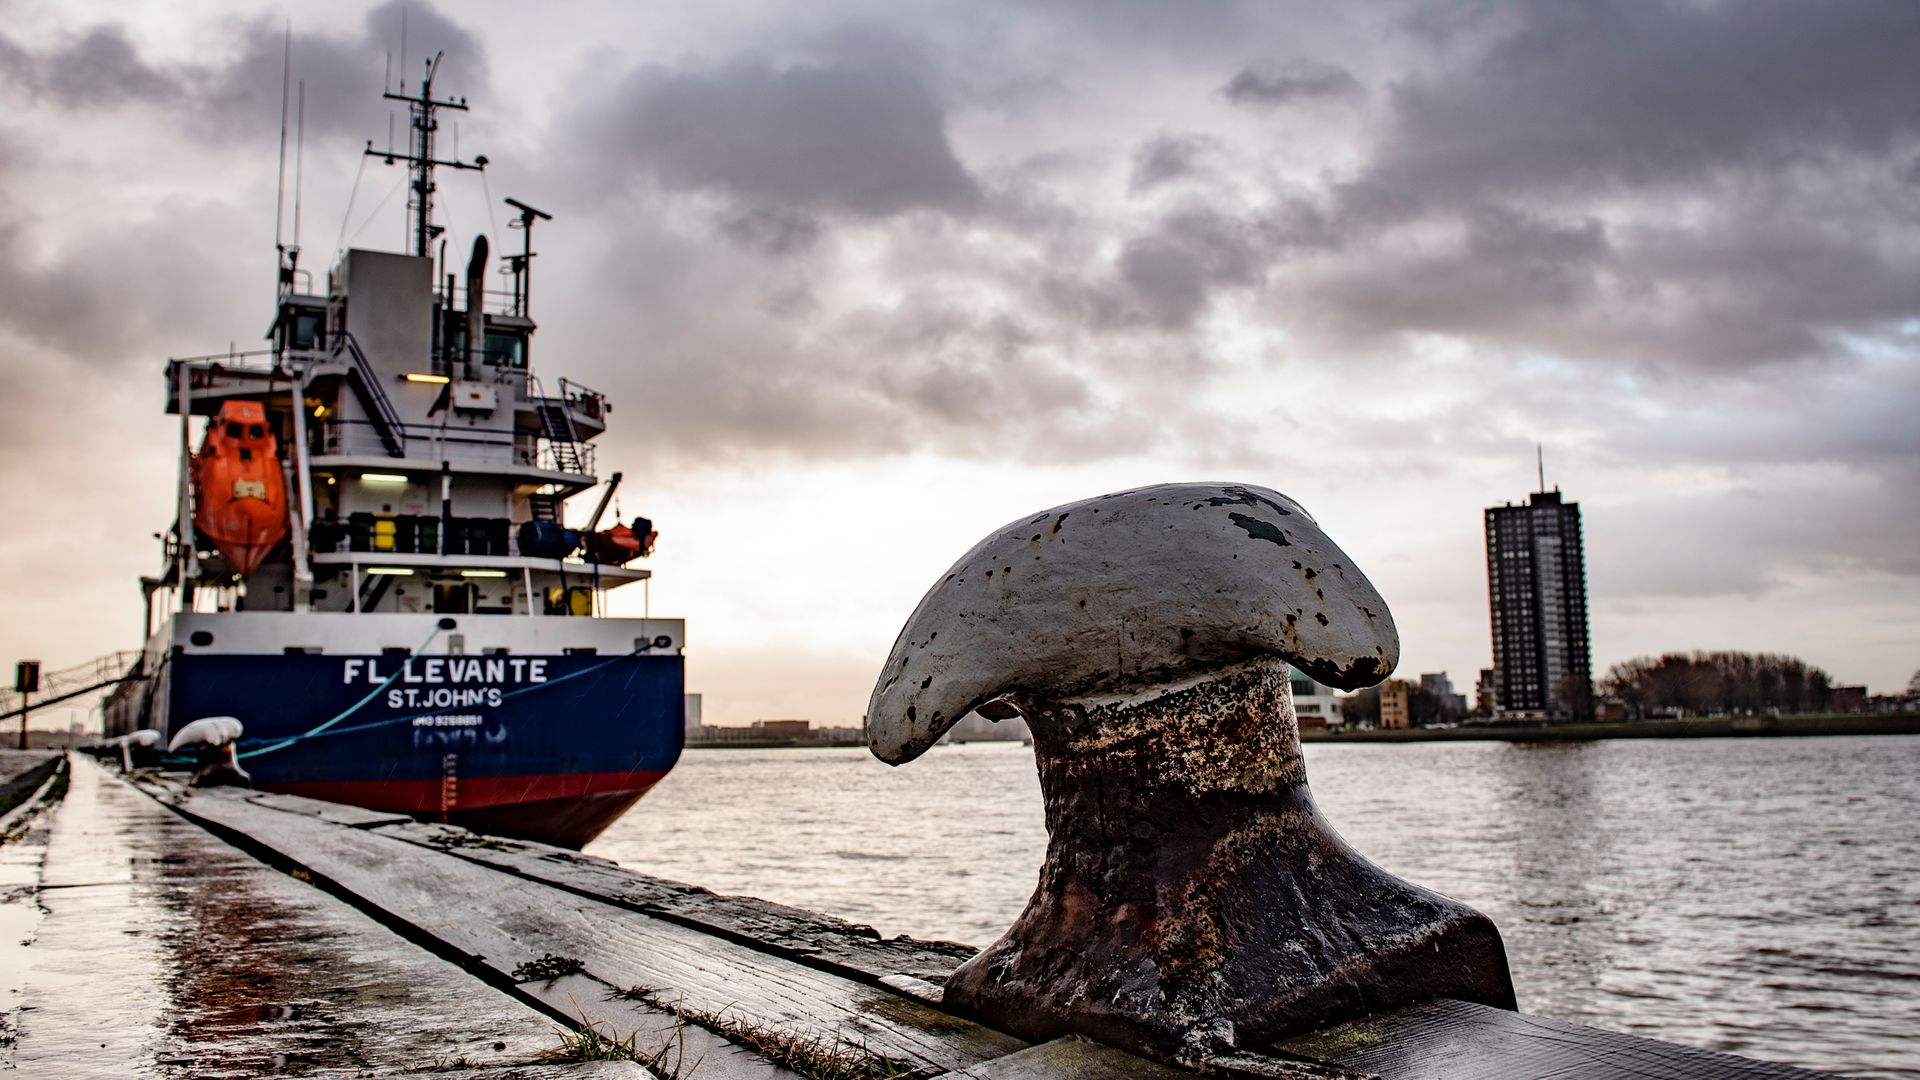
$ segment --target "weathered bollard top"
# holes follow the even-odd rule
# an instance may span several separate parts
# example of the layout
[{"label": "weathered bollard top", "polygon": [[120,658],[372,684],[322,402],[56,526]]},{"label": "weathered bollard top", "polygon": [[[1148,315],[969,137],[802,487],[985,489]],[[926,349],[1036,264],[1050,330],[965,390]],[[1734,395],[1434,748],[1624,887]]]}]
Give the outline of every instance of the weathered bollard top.
[{"label": "weathered bollard top", "polygon": [[969,711],[1025,718],[1032,729],[1049,833],[1048,854],[1031,902],[1007,934],[956,971],[944,991],[947,1005],[1032,1039],[1076,1032],[1179,1064],[1204,1064],[1306,1028],[1443,995],[1513,1008],[1504,951],[1492,922],[1468,907],[1395,878],[1355,853],[1320,816],[1309,795],[1290,693],[1290,665],[1331,686],[1353,689],[1383,680],[1398,662],[1399,638],[1385,603],[1365,576],[1295,500],[1247,483],[1187,483],[1138,488],[1055,507],[1001,527],[972,548],[929,590],[898,636],[868,706],[870,749],[893,765],[918,757]]}]

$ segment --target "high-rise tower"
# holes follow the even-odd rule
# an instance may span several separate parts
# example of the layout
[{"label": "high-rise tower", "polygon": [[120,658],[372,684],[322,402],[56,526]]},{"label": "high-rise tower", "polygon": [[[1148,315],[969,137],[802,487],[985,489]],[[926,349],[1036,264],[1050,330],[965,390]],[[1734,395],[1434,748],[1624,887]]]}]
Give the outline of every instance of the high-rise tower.
[{"label": "high-rise tower", "polygon": [[1493,658],[1500,715],[1544,719],[1586,719],[1591,713],[1591,672],[1582,530],[1578,504],[1564,502],[1558,489],[1532,493],[1525,505],[1507,504],[1485,510]]}]

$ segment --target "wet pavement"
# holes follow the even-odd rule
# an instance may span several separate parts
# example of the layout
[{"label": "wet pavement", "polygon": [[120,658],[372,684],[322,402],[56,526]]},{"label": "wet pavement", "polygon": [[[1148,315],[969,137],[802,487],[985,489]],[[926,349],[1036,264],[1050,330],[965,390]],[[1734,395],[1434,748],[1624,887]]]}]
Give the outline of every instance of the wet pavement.
[{"label": "wet pavement", "polygon": [[12,1065],[22,1077],[121,1077],[366,1076],[478,1066],[482,1076],[549,1074],[531,1065],[559,1042],[556,1023],[391,933],[359,912],[304,882],[266,867],[76,755],[67,798],[0,850],[0,1070]]}]

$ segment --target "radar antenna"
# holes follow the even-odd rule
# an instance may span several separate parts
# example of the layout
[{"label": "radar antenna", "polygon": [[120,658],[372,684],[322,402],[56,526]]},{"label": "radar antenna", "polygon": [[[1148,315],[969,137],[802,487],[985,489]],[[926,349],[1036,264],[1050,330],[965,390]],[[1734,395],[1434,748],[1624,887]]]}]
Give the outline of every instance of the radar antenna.
[{"label": "radar antenna", "polygon": [[514,313],[522,317],[529,317],[530,307],[531,261],[534,255],[531,244],[532,228],[536,220],[553,220],[551,215],[516,199],[510,197],[503,199],[507,204],[520,211],[520,215],[509,223],[509,227],[523,230],[523,251],[520,255],[509,256],[509,266],[513,277]]},{"label": "radar antenna", "polygon": [[383,94],[384,99],[408,102],[412,132],[411,152],[396,151],[390,140],[386,150],[376,150],[369,139],[365,151],[366,156],[381,157],[387,165],[401,160],[408,163],[411,175],[409,211],[413,221],[413,255],[428,256],[432,242],[444,229],[430,223],[434,190],[433,170],[437,165],[458,169],[484,169],[489,162],[484,155],[478,155],[470,162],[453,159],[442,160],[434,158],[434,140],[439,124],[434,115],[436,109],[447,108],[466,111],[465,98],[437,100],[433,97],[432,85],[443,53],[437,53],[426,64],[426,72],[417,97],[388,91]]}]

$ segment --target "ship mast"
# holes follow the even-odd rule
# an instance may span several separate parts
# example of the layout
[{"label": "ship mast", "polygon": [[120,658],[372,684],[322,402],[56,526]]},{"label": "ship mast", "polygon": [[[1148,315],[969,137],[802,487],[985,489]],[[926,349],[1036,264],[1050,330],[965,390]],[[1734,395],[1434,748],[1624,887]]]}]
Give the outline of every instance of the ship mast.
[{"label": "ship mast", "polygon": [[437,53],[426,65],[426,73],[417,97],[391,91],[383,92],[384,99],[408,102],[412,134],[410,152],[399,152],[390,145],[384,150],[376,150],[369,139],[364,154],[383,158],[386,164],[402,161],[408,162],[410,173],[409,213],[413,220],[413,255],[428,256],[432,242],[443,229],[431,223],[432,201],[436,188],[432,172],[437,165],[458,169],[482,169],[489,163],[484,155],[479,155],[471,162],[434,158],[434,143],[439,123],[434,114],[436,109],[447,108],[466,111],[465,98],[437,100],[433,98],[432,85],[442,53]]}]

